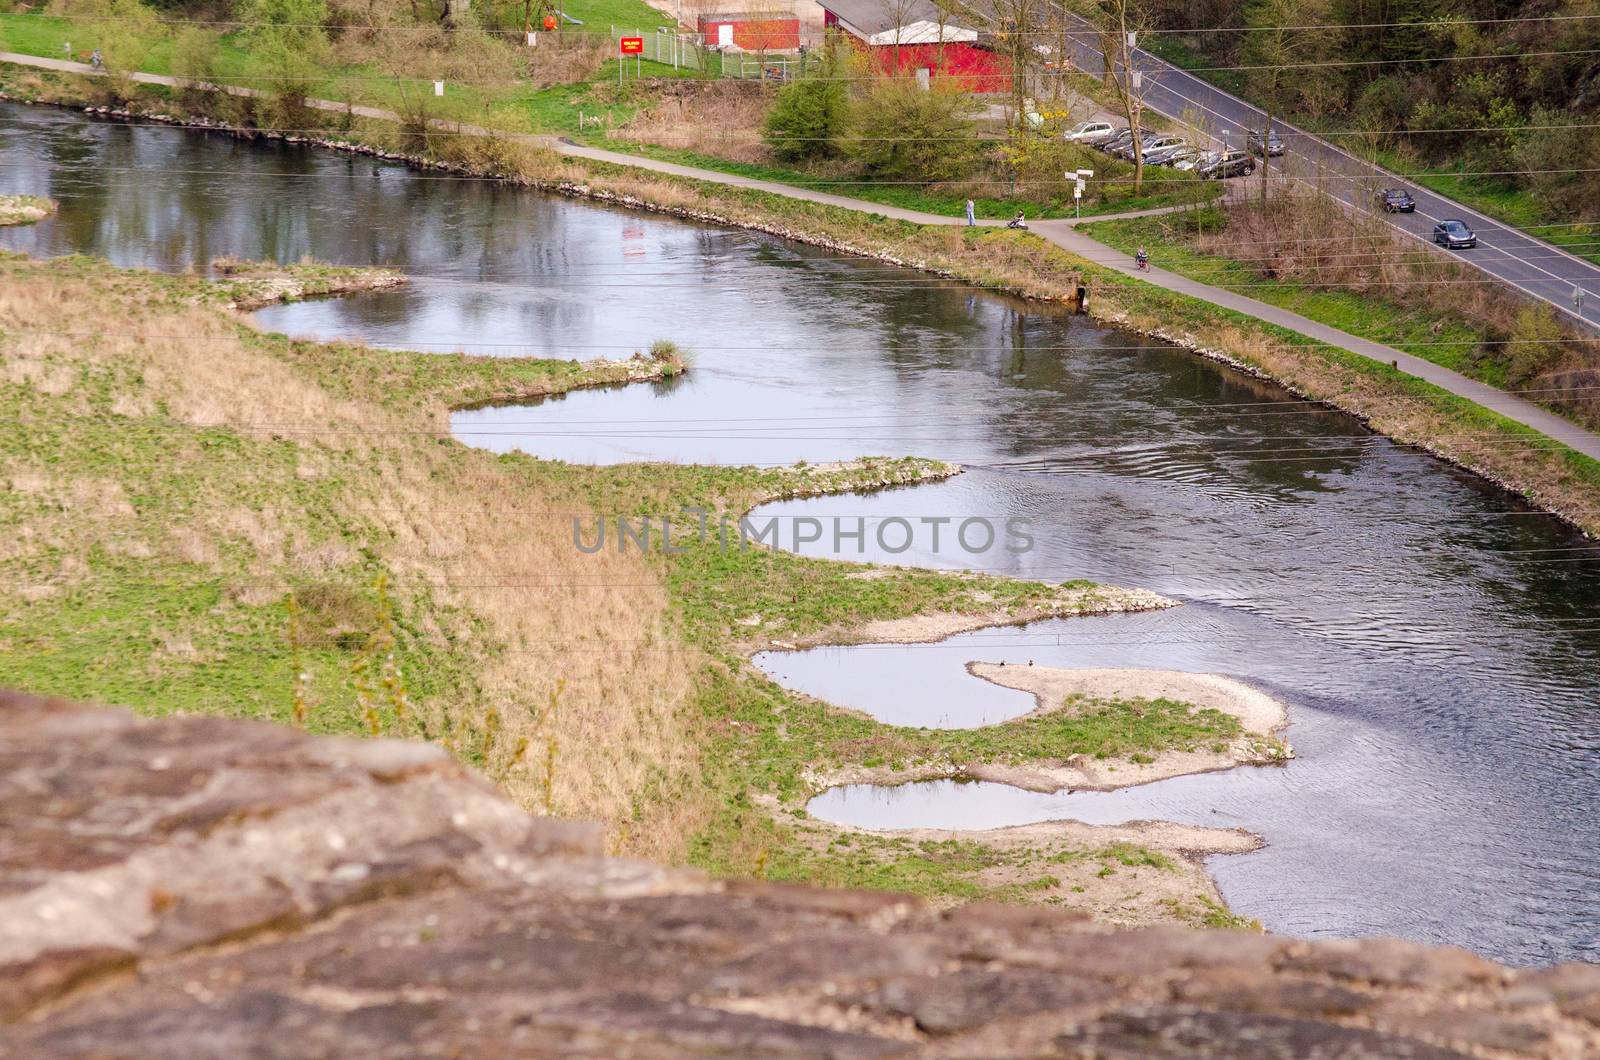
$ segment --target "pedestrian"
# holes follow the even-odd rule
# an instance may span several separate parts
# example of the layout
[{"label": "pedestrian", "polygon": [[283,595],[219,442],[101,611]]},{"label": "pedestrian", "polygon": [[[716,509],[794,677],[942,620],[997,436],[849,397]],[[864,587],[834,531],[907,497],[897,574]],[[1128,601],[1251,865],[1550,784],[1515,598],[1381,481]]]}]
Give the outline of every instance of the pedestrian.
[{"label": "pedestrian", "polygon": [[975,204],[973,200],[969,199],[965,205],[965,216],[967,226],[975,226],[976,222],[975,213]]},{"label": "pedestrian", "polygon": [[1583,304],[1585,295],[1585,291],[1580,287],[1575,285],[1573,289],[1573,302],[1575,311],[1581,318],[1583,311]]},{"label": "pedestrian", "polygon": [[92,51],[90,58],[90,63],[93,68],[98,69],[102,66],[103,59],[100,51],[98,48]]}]

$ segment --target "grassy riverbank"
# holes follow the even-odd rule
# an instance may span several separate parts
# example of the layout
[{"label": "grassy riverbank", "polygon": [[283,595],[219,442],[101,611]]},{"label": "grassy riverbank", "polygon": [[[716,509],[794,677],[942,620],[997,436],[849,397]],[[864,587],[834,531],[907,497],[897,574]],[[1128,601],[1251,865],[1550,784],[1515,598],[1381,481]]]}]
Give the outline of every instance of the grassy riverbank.
[{"label": "grassy riverbank", "polygon": [[[437,739],[533,810],[604,821],[615,850],[695,863],[722,874],[905,885],[943,901],[979,896],[1111,907],[1137,865],[1178,905],[1141,905],[1134,919],[1213,918],[1215,894],[1203,871],[1172,846],[1146,847],[1125,834],[1063,833],[1024,850],[1003,844],[969,858],[969,844],[940,844],[938,856],[883,836],[836,847],[799,815],[816,769],[879,761],[1023,761],[1036,754],[1126,756],[1223,737],[1221,721],[1178,705],[1111,701],[1066,715],[972,733],[898,729],[783,691],[748,665],[751,647],[821,638],[916,615],[1069,614],[1116,605],[1117,598],[1081,582],[1060,587],[974,574],[864,567],[691,539],[683,553],[579,552],[570,529],[603,516],[682,516],[691,505],[733,515],[765,500],[920,481],[956,471],[933,461],[888,458],[787,468],[585,467],[468,449],[447,437],[450,408],[677,373],[684,364],[669,352],[613,363],[416,354],[261,335],[232,313],[237,281],[122,271],[83,257],[42,262],[0,258],[0,412],[12,426],[0,443],[0,522],[9,545],[0,556],[0,685],[153,709],[214,712],[299,724],[320,732]],[[1060,861],[1059,887],[1014,884],[1042,856]]]}]

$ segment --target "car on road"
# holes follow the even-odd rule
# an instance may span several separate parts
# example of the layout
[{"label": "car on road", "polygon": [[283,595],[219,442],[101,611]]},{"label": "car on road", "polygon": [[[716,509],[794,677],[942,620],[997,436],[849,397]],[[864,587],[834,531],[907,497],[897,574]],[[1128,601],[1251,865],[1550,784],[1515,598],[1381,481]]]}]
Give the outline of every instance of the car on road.
[{"label": "car on road", "polygon": [[1433,242],[1451,249],[1475,248],[1478,238],[1466,223],[1458,219],[1444,219],[1433,227]]},{"label": "car on road", "polygon": [[1261,130],[1252,129],[1247,131],[1246,140],[1246,148],[1251,154],[1276,157],[1284,154],[1284,146],[1282,141],[1275,130],[1269,130],[1264,134]]},{"label": "car on road", "polygon": [[1145,164],[1156,165],[1168,165],[1175,156],[1181,153],[1192,149],[1189,145],[1181,141],[1161,147],[1153,147],[1145,152],[1144,157]]},{"label": "car on road", "polygon": [[1112,136],[1118,129],[1111,123],[1104,121],[1085,121],[1064,133],[1064,139],[1071,142],[1090,143]]},{"label": "car on road", "polygon": [[1382,209],[1389,213],[1404,212],[1414,212],[1416,208],[1416,202],[1408,190],[1396,188],[1388,188],[1379,192],[1379,202]]},{"label": "car on road", "polygon": [[1213,159],[1198,167],[1197,172],[1201,177],[1209,179],[1220,179],[1248,175],[1254,172],[1256,165],[1254,157],[1245,151],[1229,150],[1219,154]]}]

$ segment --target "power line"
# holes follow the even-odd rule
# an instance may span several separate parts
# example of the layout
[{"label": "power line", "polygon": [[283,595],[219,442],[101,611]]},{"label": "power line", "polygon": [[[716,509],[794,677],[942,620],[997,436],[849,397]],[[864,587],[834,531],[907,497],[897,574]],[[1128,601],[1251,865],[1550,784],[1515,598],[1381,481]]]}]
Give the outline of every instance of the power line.
[{"label": "power line", "polygon": [[[1322,130],[1311,133],[1284,126],[1279,130],[1286,140],[1299,135],[1308,139],[1337,136],[1389,136],[1486,132],[1503,134],[1520,132],[1600,128],[1600,122],[1575,122],[1465,127]],[[152,127],[187,129],[249,137],[351,133],[353,128],[345,125],[257,128],[236,127],[213,123],[166,120],[154,123]],[[908,140],[946,142],[1003,142],[1004,137],[975,135],[928,137],[918,136],[871,137],[848,134],[828,136],[807,136],[763,133],[763,138],[794,142],[900,142]],[[497,134],[521,141],[540,138],[556,139],[565,129],[542,133],[499,130]],[[437,125],[415,134],[420,136],[457,135],[445,125]],[[123,119],[83,112],[86,118],[128,124]],[[363,120],[393,124],[399,117],[379,119],[356,115]],[[1031,133],[1035,139],[1053,142],[1055,138],[1048,133]],[[457,119],[441,116],[429,120],[449,124]],[[658,79],[671,85],[679,79]],[[1081,144],[1085,149],[1093,149],[1093,144]]]},{"label": "power line", "polygon": [[[1202,27],[1179,29],[1150,28],[1138,31],[1140,36],[1192,36],[1205,34],[1274,31],[1333,31],[1359,29],[1446,27],[1507,24],[1583,22],[1600,19],[1600,15],[1582,14],[1558,14],[1552,15],[1481,18],[1422,19],[1410,21],[1343,23],[1250,27]],[[256,28],[305,28],[367,33],[413,32],[435,34],[443,32],[439,26],[389,23],[382,25],[322,22],[289,22],[230,19],[180,19],[167,17],[133,18],[96,15],[94,22],[115,22],[135,24],[229,26],[241,29]],[[569,28],[563,23],[558,31],[538,31],[559,36],[600,36],[615,38],[617,34],[609,30]],[[524,30],[480,27],[476,31],[489,35],[502,35],[518,40],[524,39]],[[42,21],[69,22],[76,26],[84,24],[70,14],[54,15],[30,15]],[[1059,29],[1022,30],[1020,35],[1061,36]],[[1074,13],[1068,17],[1080,22],[1089,21]],[[657,26],[641,26],[636,27],[653,33]]]},{"label": "power line", "polygon": [[[827,187],[918,187],[953,183],[949,181],[919,180],[880,180],[865,178],[808,178],[795,182],[772,178],[746,178],[716,170],[707,170],[724,178],[711,182],[724,186],[746,186],[777,185],[800,190],[814,190]],[[1586,174],[1600,172],[1600,167],[1500,170],[1423,170],[1395,173],[1401,180],[1410,180],[1419,177],[1475,177]],[[423,171],[411,173],[409,179],[425,181],[468,182],[515,184],[517,178],[511,177]],[[168,174],[215,175],[217,171],[209,169],[181,169],[135,166],[97,166],[101,172],[150,172]],[[281,172],[253,172],[249,177],[296,180],[337,178],[341,175],[322,172],[290,173]],[[1189,176],[1166,178],[1145,175],[1144,185],[1181,184],[1193,187],[1208,187],[1203,178]],[[1358,181],[1368,182],[1385,179],[1382,175],[1333,173],[1324,171],[1318,174],[1323,180]],[[959,183],[1010,187],[1013,183],[1010,177],[981,178],[964,178]],[[1059,177],[1029,180],[1030,185],[1061,186],[1075,184],[1074,180]],[[1130,176],[1085,179],[1088,184],[1128,184],[1134,179]],[[56,178],[81,180],[96,187],[110,186],[84,177]],[[21,162],[7,164],[14,168],[37,168]],[[371,156],[374,162],[390,161],[377,156]],[[644,161],[657,161],[646,156],[637,156]],[[239,179],[235,177],[228,182],[236,186]],[[682,178],[705,181],[699,177]],[[140,185],[116,185],[132,188]]]},{"label": "power line", "polygon": [[[1530,57],[1583,56],[1600,54],[1600,49],[1555,49],[1540,51],[1520,51],[1512,54],[1494,53],[1430,57],[1358,60],[1321,60],[1302,63],[1246,64],[1175,68],[1187,74],[1206,73],[1301,70],[1320,68],[1366,68],[1376,66],[1431,64],[1452,62],[1498,60],[1518,60]],[[271,84],[282,83],[378,83],[426,85],[440,79],[435,76],[385,75],[353,74],[330,71],[319,76],[267,74],[234,72],[206,81],[193,81],[197,87],[205,84],[243,87],[239,83]],[[530,82],[525,78],[486,78],[450,77],[448,83],[478,87],[527,86]],[[885,74],[861,75],[812,75],[807,79],[840,83],[872,83],[884,80]],[[1043,36],[1053,40],[1062,38],[1063,34],[1044,32]],[[683,78],[670,78],[663,80],[679,81]],[[947,76],[960,78],[959,72]],[[85,74],[101,73],[85,70]]]}]

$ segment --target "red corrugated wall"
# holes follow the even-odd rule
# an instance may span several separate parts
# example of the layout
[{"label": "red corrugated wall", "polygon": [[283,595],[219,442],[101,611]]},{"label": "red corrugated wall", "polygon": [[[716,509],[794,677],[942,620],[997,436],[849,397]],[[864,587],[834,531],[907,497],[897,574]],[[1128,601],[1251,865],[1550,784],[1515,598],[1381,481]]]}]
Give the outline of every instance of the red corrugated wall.
[{"label": "red corrugated wall", "polygon": [[[920,68],[930,68],[933,78],[948,77],[957,79],[969,91],[981,93],[1008,93],[1011,89],[1011,66],[1008,58],[964,42],[944,43],[941,62],[940,44],[900,45],[898,49],[898,68],[896,62],[896,48],[892,45],[870,47],[876,64],[885,73],[899,72],[908,74]],[[857,46],[868,47],[856,39]]]},{"label": "red corrugated wall", "polygon": [[793,51],[800,47],[800,26],[798,18],[793,19],[713,20],[700,19],[697,30],[704,35],[706,43],[713,46],[718,42],[719,26],[730,23],[733,27],[733,42],[736,47],[750,52],[773,51]]}]

